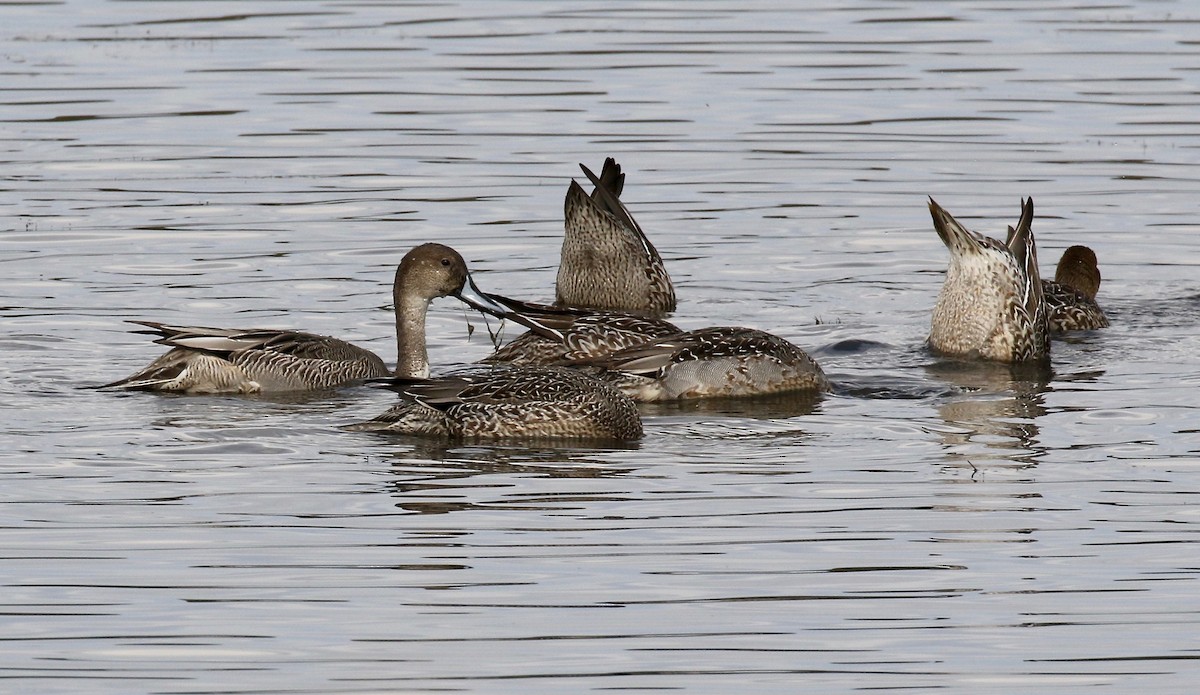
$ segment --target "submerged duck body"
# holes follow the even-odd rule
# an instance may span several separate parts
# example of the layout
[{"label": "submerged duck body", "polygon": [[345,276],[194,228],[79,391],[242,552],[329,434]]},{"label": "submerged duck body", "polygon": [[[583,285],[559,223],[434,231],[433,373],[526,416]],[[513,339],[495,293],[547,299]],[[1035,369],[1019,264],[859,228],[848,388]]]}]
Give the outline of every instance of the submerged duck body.
[{"label": "submerged duck body", "polygon": [[612,157],[606,159],[600,177],[583,165],[579,165],[595,188],[590,196],[572,179],[564,203],[564,235],[556,284],[556,303],[561,306],[593,308],[629,312],[652,316],[661,316],[676,309],[675,291],[660,255],[619,198],[623,190],[624,174]]},{"label": "submerged duck body", "polygon": [[929,205],[935,229],[950,253],[950,263],[944,284],[933,312],[929,346],[942,354],[1013,363],[1047,359],[1049,355],[1048,330],[1042,284],[1037,267],[1036,247],[1032,230],[1033,200],[1023,201],[1021,218],[1007,244],[966,229],[930,198]]},{"label": "submerged duck body", "polygon": [[[557,359],[557,363],[591,370],[601,368],[599,376],[613,383],[632,399],[643,402],[711,398],[760,396],[797,391],[827,391],[831,387],[819,365],[803,350],[783,338],[758,330],[740,327],[714,327],[684,332],[665,321],[612,312],[542,307],[494,295],[485,295],[489,302],[505,306],[548,346],[535,356]],[[509,353],[505,347],[487,360],[531,359],[526,352]]]},{"label": "submerged duck body", "polygon": [[639,439],[643,433],[641,421],[635,404],[615,388],[574,370],[563,368],[502,365],[476,367],[429,379],[415,380],[395,378],[382,380],[386,387],[399,393],[402,402],[368,422],[351,425],[346,429],[408,435],[474,439],[600,439],[626,441]]},{"label": "submerged duck body", "polygon": [[1050,331],[1055,334],[1078,330],[1091,330],[1108,327],[1110,322],[1096,300],[1101,280],[1095,253],[1087,246],[1077,245],[1067,248],[1058,264],[1054,281],[1043,280],[1043,291],[1048,313],[1048,323]]},{"label": "submerged duck body", "polygon": [[604,358],[588,361],[604,368],[615,385],[634,400],[645,402],[735,397],[749,397],[800,391],[824,392],[830,390],[830,384],[819,365],[805,351],[784,339],[764,331],[740,327],[711,327],[677,334],[616,352]]}]

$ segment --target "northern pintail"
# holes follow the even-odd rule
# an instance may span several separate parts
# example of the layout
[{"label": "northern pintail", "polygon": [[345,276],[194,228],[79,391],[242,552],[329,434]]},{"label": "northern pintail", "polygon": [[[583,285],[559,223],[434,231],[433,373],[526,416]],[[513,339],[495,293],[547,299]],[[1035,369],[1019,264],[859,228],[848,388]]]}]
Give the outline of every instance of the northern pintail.
[{"label": "northern pintail", "polygon": [[[401,394],[401,402],[371,421],[350,425],[346,429],[423,436],[481,438],[592,438],[630,441],[643,435],[641,421],[634,403],[607,383],[575,372],[553,367],[499,365],[472,367],[430,378],[425,339],[425,315],[433,295],[403,292],[396,296],[399,367],[395,376],[371,380]],[[424,244],[405,257],[439,279],[437,296],[455,296],[472,307],[534,327],[541,328],[494,301],[475,286],[462,257],[451,248],[438,244]]]},{"label": "northern pintail", "polygon": [[785,339],[764,331],[742,327],[711,327],[681,333],[622,350],[589,362],[601,366],[614,376],[613,383],[634,400],[645,402],[730,397],[747,397],[801,391],[829,391],[830,384],[819,365],[803,350]]},{"label": "northern pintail", "polygon": [[228,329],[188,326],[175,326],[149,321],[130,321],[152,329],[144,332],[159,336],[154,342],[172,348],[132,376],[97,387],[102,388],[194,394],[247,394],[328,389],[353,381],[387,375],[389,371],[381,359],[372,352],[336,338],[297,331],[268,329]]},{"label": "northern pintail", "polygon": [[944,284],[933,312],[929,345],[936,351],[946,354],[1015,363],[1048,358],[1049,348],[1045,301],[1037,265],[1036,247],[1032,230],[1033,199],[1023,201],[1021,218],[1007,244],[966,229],[931,198],[929,206],[935,229],[950,253],[950,263]]},{"label": "northern pintail", "polygon": [[560,264],[556,282],[556,303],[563,306],[587,307],[631,312],[651,316],[660,316],[675,310],[676,304],[674,289],[661,257],[619,198],[623,190],[624,174],[612,157],[606,159],[599,177],[581,163],[581,169],[595,187],[590,197],[577,182],[572,180],[565,198],[564,209],[565,222]]},{"label": "northern pintail", "polygon": [[495,351],[484,362],[532,365],[557,365],[602,357],[623,349],[682,332],[677,326],[663,319],[619,312],[590,309],[556,307],[519,301],[498,295],[487,295],[488,299],[504,306],[512,312],[511,316],[533,318],[542,330],[530,330]]},{"label": "northern pintail", "polygon": [[[391,373],[376,354],[336,338],[289,330],[259,329],[230,329],[178,326],[149,322],[135,322],[149,327],[161,337],[155,342],[172,348],[135,375],[99,387],[198,394],[225,393],[271,393],[326,389],[363,379],[386,376]],[[439,244],[425,244],[408,251],[397,268],[393,286],[398,361],[395,376],[428,377],[428,363],[425,342],[425,316],[432,299],[459,293],[468,278],[465,261],[453,250]]]},{"label": "northern pintail", "polygon": [[1048,312],[1048,325],[1052,334],[1076,330],[1089,330],[1109,327],[1109,321],[1096,300],[1101,278],[1095,253],[1086,246],[1074,245],[1065,250],[1057,266],[1054,281],[1043,280],[1043,292]]},{"label": "northern pintail", "polygon": [[411,435],[476,439],[554,439],[573,438],[629,441],[639,439],[643,433],[640,417],[635,404],[615,388],[577,371],[564,368],[505,365],[499,364],[468,368],[443,376],[419,380],[392,377],[376,381],[400,394],[401,402],[384,413],[366,422],[349,425],[343,429]]},{"label": "northern pintail", "polygon": [[631,331],[643,319],[627,314],[581,310],[538,310],[536,306],[489,294],[489,301],[507,306],[550,342],[559,344],[559,351],[529,352],[499,352],[487,359],[498,360],[510,356],[517,360],[549,358],[578,367],[602,367],[604,376],[634,400],[645,402],[707,398],[756,396],[797,391],[827,391],[831,386],[818,364],[803,350],[783,338],[758,330],[740,327],[715,327],[683,332],[662,321]]},{"label": "northern pintail", "polygon": [[[379,357],[372,352],[335,338],[292,330],[215,328],[171,325],[135,320],[159,337],[155,342],[172,348],[140,372],[98,388],[202,394],[229,393],[267,393],[326,389],[354,381],[393,374]],[[398,266],[393,284],[398,362],[395,375],[410,377],[428,376],[428,364],[425,342],[425,313],[433,298],[459,294],[469,280],[464,260],[453,249],[437,244],[426,244],[409,251]]]}]

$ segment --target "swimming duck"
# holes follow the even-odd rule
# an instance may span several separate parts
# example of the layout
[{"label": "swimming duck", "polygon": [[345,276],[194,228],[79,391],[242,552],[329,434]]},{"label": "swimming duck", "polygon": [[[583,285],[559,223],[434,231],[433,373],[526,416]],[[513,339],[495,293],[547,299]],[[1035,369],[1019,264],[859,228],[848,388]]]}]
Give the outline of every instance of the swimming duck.
[{"label": "swimming duck", "polygon": [[966,229],[931,198],[929,206],[935,229],[950,253],[950,263],[944,284],[933,312],[929,346],[939,353],[1012,363],[1048,359],[1049,349],[1045,302],[1037,266],[1036,248],[1032,229],[1033,199],[1022,201],[1022,216],[1007,244]]},{"label": "swimming duck", "polygon": [[1050,331],[1056,334],[1076,330],[1090,330],[1108,327],[1110,322],[1096,300],[1101,278],[1095,253],[1087,246],[1075,245],[1065,250],[1057,266],[1054,281],[1042,280],[1043,292],[1048,312],[1048,323]]},{"label": "swimming duck", "polygon": [[[172,348],[144,369],[126,378],[98,387],[105,388],[197,394],[256,394],[328,389],[350,382],[392,374],[380,358],[372,352],[335,338],[292,330],[258,329],[231,329],[168,325],[155,322],[135,321],[160,337],[155,342]],[[429,375],[425,340],[425,318],[427,307],[434,298],[461,293],[468,278],[464,260],[450,248],[437,244],[426,244],[409,251],[398,266],[393,286],[398,360],[396,376],[421,377]],[[485,305],[486,300],[476,300],[476,304]]]},{"label": "swimming duck", "polygon": [[708,398],[757,396],[797,391],[827,391],[831,387],[819,365],[799,347],[770,333],[744,327],[714,327],[684,332],[664,321],[646,319],[626,314],[575,309],[563,310],[528,304],[495,295],[486,295],[489,301],[508,307],[544,338],[545,342],[558,348],[535,352],[501,351],[488,358],[491,362],[509,358],[521,361],[549,359],[557,363],[588,368],[603,367],[602,375],[635,401],[646,402]]},{"label": "swimming duck", "polygon": [[598,439],[626,441],[639,439],[644,432],[636,405],[615,388],[575,370],[563,368],[496,364],[463,369],[444,376],[418,380],[393,377],[377,380],[383,386],[399,393],[402,401],[384,413],[366,422],[345,426],[349,430],[425,436],[477,439]]},{"label": "swimming duck", "polygon": [[659,254],[619,198],[623,190],[624,174],[613,158],[608,157],[599,177],[581,163],[581,169],[595,187],[590,197],[577,182],[572,180],[564,201],[565,230],[556,285],[556,303],[561,306],[589,307],[658,316],[674,311],[676,304],[674,289]]}]

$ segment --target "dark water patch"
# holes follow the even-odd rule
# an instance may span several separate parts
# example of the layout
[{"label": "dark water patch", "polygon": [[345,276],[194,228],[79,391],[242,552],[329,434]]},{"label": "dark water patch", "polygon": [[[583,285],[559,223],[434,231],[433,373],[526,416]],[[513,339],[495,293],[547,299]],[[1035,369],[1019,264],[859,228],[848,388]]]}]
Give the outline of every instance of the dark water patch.
[{"label": "dark water patch", "polygon": [[823,346],[816,350],[813,354],[823,354],[854,355],[877,350],[886,350],[892,347],[884,343],[867,339],[861,339],[853,338],[839,341],[835,343]]},{"label": "dark water patch", "polygon": [[851,377],[834,374],[830,375],[836,395],[852,398],[873,399],[899,399],[922,400],[936,398],[961,393],[960,388],[935,384],[925,379],[915,379],[909,376],[894,373],[889,375],[875,375],[864,377]]}]

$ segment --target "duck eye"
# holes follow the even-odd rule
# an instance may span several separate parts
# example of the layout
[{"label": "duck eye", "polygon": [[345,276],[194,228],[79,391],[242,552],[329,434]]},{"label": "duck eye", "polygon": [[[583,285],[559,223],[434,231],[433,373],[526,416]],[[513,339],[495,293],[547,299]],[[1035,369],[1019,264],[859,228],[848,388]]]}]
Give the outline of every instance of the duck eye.
[{"label": "duck eye", "polygon": [[446,266],[448,266],[447,267],[451,265],[451,261],[447,258],[443,258],[442,260],[441,258],[441,265]]}]

